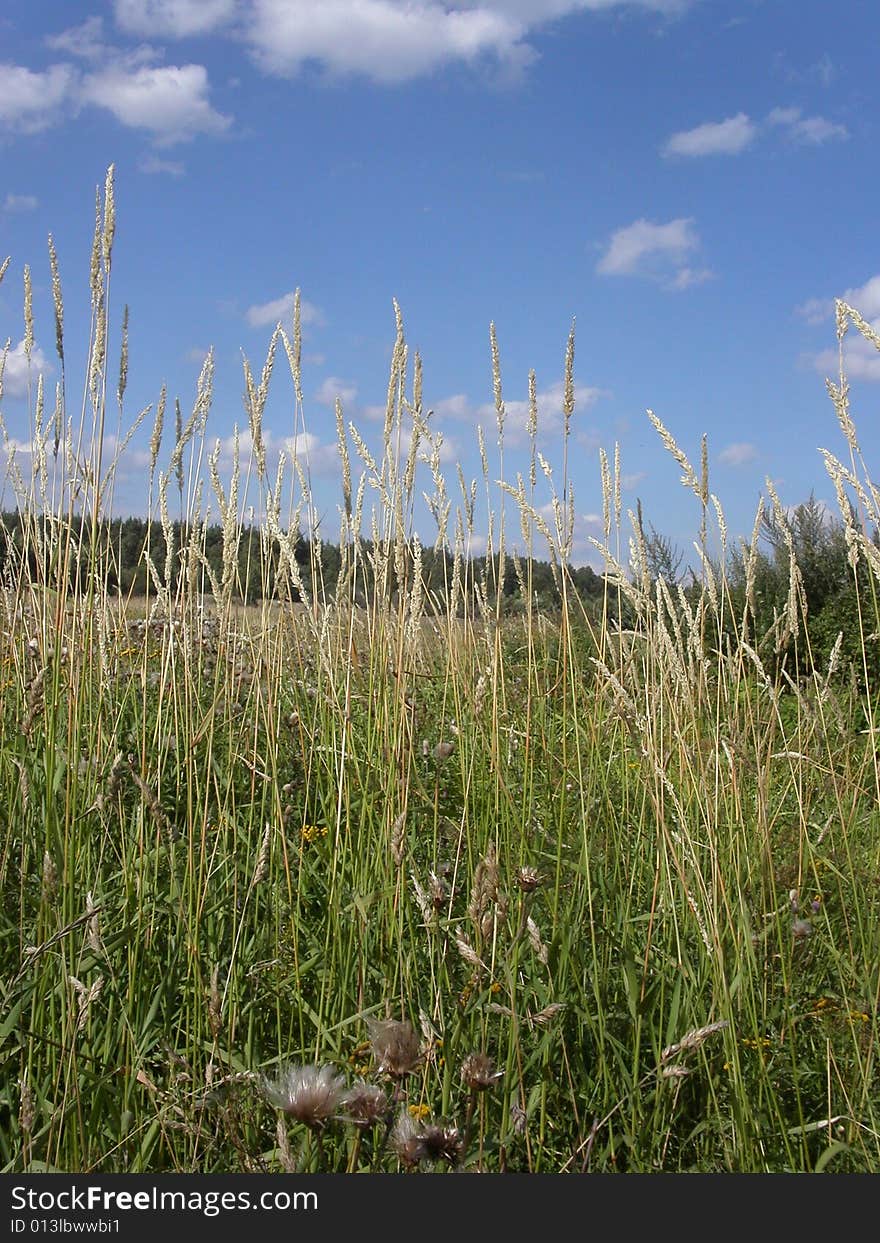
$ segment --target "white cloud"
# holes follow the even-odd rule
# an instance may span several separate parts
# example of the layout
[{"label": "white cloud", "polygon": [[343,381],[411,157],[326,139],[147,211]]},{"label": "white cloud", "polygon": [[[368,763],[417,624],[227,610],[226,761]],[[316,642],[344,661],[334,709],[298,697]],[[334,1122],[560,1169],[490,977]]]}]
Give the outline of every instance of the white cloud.
[{"label": "white cloud", "polygon": [[320,404],[334,407],[337,397],[341,400],[344,406],[354,404],[357,394],[357,388],[353,383],[330,375],[323,381],[315,396],[315,400]]},{"label": "white cloud", "polygon": [[801,109],[794,107],[773,109],[768,115],[768,123],[785,128],[793,141],[807,145],[819,145],[833,139],[846,139],[849,135],[845,126],[831,122],[821,116],[803,117]]},{"label": "white cloud", "polygon": [[[7,395],[17,397],[26,396],[28,389],[28,376],[35,391],[38,376],[41,372],[45,376],[52,373],[53,368],[40,348],[36,346],[31,349],[30,367],[25,353],[24,339],[7,351],[5,366],[3,372],[3,392]],[[2,360],[2,349],[0,349],[0,360]]]},{"label": "white cloud", "polygon": [[3,202],[2,210],[6,213],[19,213],[32,211],[36,209],[38,205],[38,200],[35,196],[27,194],[21,195],[8,193]]},{"label": "white cloud", "polygon": [[289,457],[296,460],[309,472],[321,475],[331,475],[338,472],[340,468],[339,450],[336,442],[323,444],[315,434],[308,432],[301,432],[285,441],[285,447]]},{"label": "white cloud", "polygon": [[[246,318],[251,326],[274,325],[286,319],[292,321],[295,296],[295,291],[290,291],[271,301],[261,304],[252,305],[246,312]],[[302,326],[322,326],[325,322],[323,314],[318,307],[301,299],[300,312]]]},{"label": "white cloud", "polygon": [[[855,327],[851,327],[844,340],[844,368],[848,378],[880,382],[880,352]],[[862,286],[848,288],[839,295],[841,300],[858,311],[876,333],[880,334],[880,273],[869,278]],[[811,298],[796,308],[796,312],[812,324],[819,324],[835,314],[835,301],[831,298]],[[839,369],[839,356],[837,348],[801,356],[802,360],[824,376],[836,375]]]},{"label": "white cloud", "polygon": [[[689,130],[674,133],[661,148],[663,156],[698,157],[717,154],[738,155],[751,145],[759,135],[759,126],[743,111],[720,122],[707,122]],[[819,116],[804,117],[799,108],[774,108],[767,116],[767,125],[784,128],[790,140],[805,145],[819,145],[833,139],[844,139],[849,136],[846,127]]]},{"label": "white cloud", "polygon": [[229,127],[232,119],[213,110],[207,98],[209,86],[206,68],[198,63],[180,66],[142,67],[132,70],[118,64],[88,76],[83,84],[82,95],[84,101],[107,109],[125,126],[148,131],[160,147],[191,139],[198,133],[222,133]]},{"label": "white cloud", "polygon": [[[539,440],[549,436],[554,438],[563,424],[564,381],[560,380],[537,393],[538,431]],[[505,436],[514,443],[521,442],[526,435],[529,416],[529,404],[527,400],[505,400]],[[571,424],[576,427],[579,416],[608,393],[599,387],[576,384],[574,388],[575,407]],[[494,426],[496,418],[495,402],[488,402],[478,407],[477,420],[487,427]]]},{"label": "white cloud", "polygon": [[103,36],[103,18],[99,16],[91,16],[79,25],[68,29],[57,35],[47,36],[44,43],[54,50],[62,51],[88,61],[94,61],[111,54],[112,50],[105,44]]},{"label": "white cloud", "polygon": [[871,277],[863,286],[847,289],[841,296],[843,301],[852,306],[868,319],[880,316],[880,274]]},{"label": "white cloud", "polygon": [[746,113],[740,112],[735,116],[719,122],[707,122],[690,130],[674,133],[662,147],[662,155],[669,156],[697,157],[715,154],[737,155],[751,144],[757,133],[756,127]]},{"label": "white cloud", "polygon": [[663,280],[673,288],[684,288],[709,275],[706,269],[692,269],[684,261],[689,254],[700,249],[700,240],[694,228],[692,218],[678,218],[664,224],[657,224],[642,218],[614,233],[596,269],[600,274],[617,276],[624,275],[646,276]]},{"label": "white cloud", "polygon": [[[246,36],[258,64],[268,73],[285,76],[297,74],[307,62],[316,62],[335,75],[360,74],[384,83],[405,82],[453,61],[475,62],[488,56],[505,65],[516,67],[527,63],[534,54],[522,40],[527,28],[521,20],[503,11],[504,6],[489,0],[478,7],[442,4],[434,0],[300,0],[294,5],[285,0],[253,0],[247,19]],[[544,20],[552,14],[531,17],[531,21]]]},{"label": "white cloud", "polygon": [[472,418],[473,410],[465,394],[456,394],[446,398],[442,399],[434,404],[432,408],[436,419],[441,420],[447,418],[458,420],[466,420]]},{"label": "white cloud", "polygon": [[706,282],[714,277],[715,273],[710,268],[695,268],[684,266],[676,272],[674,276],[668,283],[668,287],[677,290],[683,290]]},{"label": "white cloud", "polygon": [[484,8],[499,12],[531,26],[582,12],[603,12],[618,8],[638,6],[654,12],[673,14],[683,11],[694,0],[450,0],[446,7],[464,9]]},{"label": "white cloud", "polygon": [[61,106],[70,99],[77,79],[76,71],[70,65],[56,64],[43,71],[34,72],[24,67],[5,63],[0,65],[0,125],[25,133],[34,133],[46,128],[59,118]]},{"label": "white cloud", "polygon": [[827,299],[811,298],[795,308],[795,313],[803,318],[810,324],[814,325],[822,323],[834,312],[834,299]]},{"label": "white cloud", "polygon": [[725,447],[718,455],[718,461],[723,464],[735,467],[743,466],[755,461],[759,455],[755,445],[747,442],[736,442]]},{"label": "white cloud", "polygon": [[228,24],[234,16],[238,7],[237,0],[114,0],[115,19],[120,28],[127,32],[154,37],[183,38],[206,34]]},{"label": "white cloud", "polygon": [[[494,402],[487,402],[474,407],[462,393],[431,403],[432,423],[448,420],[482,425],[487,430],[496,428],[497,415]],[[538,438],[556,437],[563,424],[564,381],[560,379],[537,393]],[[514,444],[522,443],[526,436],[529,413],[529,400],[504,400],[505,416],[504,428],[505,438]],[[572,428],[576,429],[580,415],[602,398],[608,396],[608,391],[598,387],[575,384],[574,390],[575,409],[572,418]],[[384,417],[384,407],[370,407],[376,417]]]},{"label": "white cloud", "polygon": [[3,441],[3,447],[10,459],[14,456],[18,456],[22,455],[31,456],[38,448],[37,444],[33,441],[25,441],[11,436],[9,439]]},{"label": "white cloud", "polygon": [[166,160],[151,155],[141,159],[138,164],[138,169],[141,173],[149,175],[159,175],[163,174],[175,177],[183,176],[185,172],[185,166],[183,162]]},{"label": "white cloud", "polygon": [[[844,369],[848,380],[859,379],[880,383],[880,352],[860,335],[852,330],[845,340],[844,351]],[[827,349],[817,354],[805,356],[805,360],[818,372],[824,376],[837,376],[839,369],[839,355],[837,349]],[[876,333],[880,333],[880,318],[871,325]]]},{"label": "white cloud", "polygon": [[[862,286],[849,288],[839,295],[842,301],[858,310],[865,319],[880,317],[880,273],[868,279]],[[819,324],[835,314],[835,300],[831,298],[812,298],[795,308],[796,313],[812,324]]]}]

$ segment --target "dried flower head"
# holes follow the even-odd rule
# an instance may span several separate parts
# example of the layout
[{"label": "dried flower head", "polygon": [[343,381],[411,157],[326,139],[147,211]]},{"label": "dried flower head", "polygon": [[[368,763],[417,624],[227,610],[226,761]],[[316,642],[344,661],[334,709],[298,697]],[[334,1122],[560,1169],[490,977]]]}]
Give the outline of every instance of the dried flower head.
[{"label": "dried flower head", "polygon": [[461,1135],[455,1126],[438,1123],[422,1123],[416,1120],[408,1110],[402,1110],[391,1134],[391,1146],[404,1166],[412,1170],[423,1162],[433,1164],[441,1161],[452,1166],[457,1165],[461,1159],[464,1147]]},{"label": "dried flower head", "polygon": [[802,941],[811,936],[813,931],[811,923],[807,920],[799,918],[795,918],[792,922],[792,932],[795,940]]},{"label": "dried flower head", "polygon": [[400,1079],[413,1072],[417,1067],[421,1059],[420,1039],[411,1024],[407,1021],[367,1019],[367,1023],[372,1051],[377,1062],[377,1069],[395,1079]]},{"label": "dried flower head", "polygon": [[336,1114],[345,1080],[329,1065],[292,1065],[281,1071],[274,1080],[263,1080],[263,1094],[270,1103],[300,1122],[313,1129],[320,1129]]},{"label": "dried flower head", "polygon": [[423,1159],[433,1162],[443,1161],[452,1166],[459,1164],[463,1151],[463,1142],[458,1129],[451,1125],[429,1124],[423,1127],[420,1137]]},{"label": "dried flower head", "polygon": [[433,749],[433,757],[439,762],[446,760],[451,756],[455,748],[454,742],[448,741],[439,741]]},{"label": "dried flower head", "polygon": [[377,1085],[361,1081],[353,1086],[342,1098],[341,1105],[344,1119],[356,1126],[365,1129],[383,1123],[388,1116],[389,1103],[384,1091]]},{"label": "dried flower head", "polygon": [[464,1085],[473,1091],[484,1091],[491,1087],[502,1076],[503,1071],[496,1071],[492,1058],[483,1053],[471,1053],[464,1059],[461,1069],[461,1080]]},{"label": "dried flower head", "polygon": [[528,866],[523,866],[518,870],[517,877],[517,883],[521,891],[527,894],[534,892],[541,885],[541,878],[539,872],[534,867]]},{"label": "dried flower head", "polygon": [[405,1108],[400,1113],[392,1131],[390,1138],[391,1146],[401,1162],[406,1167],[413,1170],[425,1156],[421,1140],[422,1128]]},{"label": "dried flower head", "polygon": [[439,911],[447,902],[449,895],[449,886],[444,876],[434,872],[429,873],[430,885],[430,900],[435,911]]}]

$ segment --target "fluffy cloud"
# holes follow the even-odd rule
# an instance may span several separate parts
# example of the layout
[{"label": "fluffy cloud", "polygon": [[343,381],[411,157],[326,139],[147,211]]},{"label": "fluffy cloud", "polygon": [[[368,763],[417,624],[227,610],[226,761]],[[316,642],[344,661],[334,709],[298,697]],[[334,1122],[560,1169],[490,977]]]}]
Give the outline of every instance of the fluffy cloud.
[{"label": "fluffy cloud", "polygon": [[[246,312],[247,322],[253,326],[274,325],[286,319],[292,321],[295,296],[295,291],[290,291],[271,301],[261,304],[252,305]],[[300,312],[302,325],[322,326],[325,321],[322,313],[315,305],[301,299]]]},{"label": "fluffy cloud", "polygon": [[[844,369],[848,380],[859,379],[874,382],[880,382],[880,352],[860,335],[851,333],[846,339],[844,350]],[[839,355],[837,349],[828,349],[813,355],[806,355],[804,360],[823,376],[837,376],[839,368]],[[876,332],[880,333],[880,318],[872,326]]]},{"label": "fluffy cloud", "polygon": [[737,155],[751,144],[757,132],[755,125],[745,113],[741,112],[735,116],[719,122],[708,122],[691,129],[673,134],[663,146],[662,153],[666,156],[696,157],[716,154]]},{"label": "fluffy cloud", "polygon": [[315,400],[320,404],[328,406],[334,406],[337,398],[341,400],[344,406],[354,404],[357,394],[357,387],[352,383],[331,375],[323,381],[315,396]]},{"label": "fluffy cloud", "polygon": [[700,243],[692,218],[678,218],[663,224],[657,224],[642,218],[614,233],[596,269],[599,274],[617,276],[645,276],[661,280],[668,288],[683,289],[708,279],[712,274],[708,269],[691,267],[685,261],[688,256],[699,249]]},{"label": "fluffy cloud", "polygon": [[267,72],[283,76],[295,75],[308,63],[318,64],[333,75],[360,74],[385,84],[410,80],[450,62],[474,63],[487,57],[509,69],[521,68],[535,58],[525,36],[546,23],[567,16],[636,6],[655,13],[673,15],[688,7],[694,0],[295,0],[141,0],[113,0],[116,23],[126,33],[155,38],[187,38],[226,30],[247,41],[258,64]]},{"label": "fluffy cloud", "polygon": [[[37,377],[41,373],[45,376],[51,373],[53,369],[47,358],[39,347],[32,347],[29,367],[23,340],[7,351],[3,375],[3,391],[6,396],[21,397],[27,395],[29,376],[32,386],[36,387]],[[2,348],[0,348],[0,358],[2,358]]]},{"label": "fluffy cloud", "polygon": [[430,0],[408,3],[392,0],[302,0],[293,6],[285,0],[253,0],[246,23],[246,36],[256,61],[266,72],[284,76],[297,74],[307,62],[317,62],[333,74],[360,74],[384,83],[409,81],[453,61],[474,62],[486,56],[513,67],[526,64],[533,54],[523,40],[526,28],[522,21],[503,11],[504,6],[488,2],[478,7],[451,6]]},{"label": "fluffy cloud", "polygon": [[[449,420],[482,425],[486,430],[495,428],[497,416],[494,402],[487,402],[474,407],[462,393],[432,403],[432,424]],[[563,422],[564,381],[560,379],[537,393],[538,429],[538,440],[546,438],[556,439]],[[529,413],[529,400],[505,400],[504,437],[514,444],[523,443],[526,438]],[[574,392],[575,409],[571,420],[576,427],[580,415],[609,393],[596,386],[575,385]],[[384,418],[384,406],[380,412]],[[377,414],[381,408],[375,407]]]},{"label": "fluffy cloud", "polygon": [[[880,316],[880,273],[868,279],[862,286],[849,288],[839,295],[842,301],[853,307],[869,320]],[[831,298],[811,298],[796,308],[796,313],[812,324],[819,324],[835,314],[835,300]]]},{"label": "fluffy cloud", "polygon": [[772,125],[784,128],[791,139],[798,143],[806,145],[819,145],[834,139],[846,139],[849,135],[845,126],[831,122],[821,116],[803,117],[800,108],[774,108],[768,116],[768,122]]},{"label": "fluffy cloud", "polygon": [[228,24],[234,16],[238,7],[237,0],[114,0],[115,19],[119,27],[128,33],[140,34],[150,37],[185,38],[209,33]]},{"label": "fluffy cloud", "polygon": [[756,445],[745,442],[736,442],[725,447],[718,455],[718,461],[723,464],[735,467],[746,465],[756,460],[758,456]]},{"label": "fluffy cloud", "polygon": [[0,65],[0,126],[26,133],[34,133],[46,128],[59,118],[62,105],[70,100],[78,75],[71,66],[62,64],[53,65],[43,71],[34,72],[22,66],[5,63]]},{"label": "fluffy cloud", "polygon": [[[848,378],[880,381],[880,351],[855,328],[850,328],[844,343],[844,364]],[[880,273],[868,279],[862,286],[849,288],[839,295],[842,301],[855,308],[870,325],[874,332],[880,334]],[[830,298],[812,298],[796,308],[796,312],[812,324],[819,324],[835,314],[835,300]],[[805,354],[802,360],[824,376],[835,375],[839,367],[838,349],[827,349],[815,354]]]},{"label": "fluffy cloud", "polygon": [[297,460],[307,473],[323,475],[331,475],[340,471],[339,449],[335,442],[323,444],[315,434],[308,432],[300,432],[294,437],[285,440],[285,447],[289,458]]},{"label": "fluffy cloud", "polygon": [[87,77],[83,83],[82,96],[84,101],[107,109],[125,126],[148,131],[158,145],[163,146],[191,139],[198,133],[222,133],[229,127],[232,119],[214,111],[208,100],[208,77],[205,67],[196,63],[180,66],[142,67],[131,70],[121,65],[110,67]]},{"label": "fluffy cloud", "polygon": [[47,37],[45,41],[47,46],[54,50],[62,51],[79,58],[89,61],[95,61],[113,53],[103,40],[103,19],[99,16],[92,16],[79,25],[68,29],[59,34]]},{"label": "fluffy cloud", "polygon": [[793,142],[803,145],[818,145],[836,139],[847,139],[848,133],[845,126],[831,122],[820,116],[804,117],[800,108],[774,108],[768,115],[765,124],[759,125],[743,112],[719,122],[706,122],[692,129],[675,133],[666,142],[661,149],[663,156],[696,157],[719,154],[736,156],[753,144],[761,131],[766,132],[767,126],[782,128]]}]

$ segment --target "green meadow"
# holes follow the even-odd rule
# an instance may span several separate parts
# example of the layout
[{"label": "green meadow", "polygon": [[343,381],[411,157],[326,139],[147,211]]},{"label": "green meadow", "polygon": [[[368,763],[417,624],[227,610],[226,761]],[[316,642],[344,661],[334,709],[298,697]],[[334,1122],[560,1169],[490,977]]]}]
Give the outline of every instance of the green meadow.
[{"label": "green meadow", "polygon": [[[696,564],[688,571],[646,515],[623,513],[619,453],[599,455],[604,528],[592,581],[572,566],[573,508],[567,468],[576,340],[567,341],[564,424],[552,463],[540,455],[534,379],[528,473],[505,477],[502,365],[490,334],[501,477],[486,461],[476,483],[446,468],[421,395],[421,368],[398,312],[381,443],[371,446],[338,408],[339,532],[311,531],[307,463],[269,464],[261,430],[270,385],[288,385],[293,423],[303,426],[300,319],[273,332],[264,364],[245,365],[245,435],[228,471],[211,436],[212,356],[188,410],[161,396],[132,423],[151,431],[146,523],[131,557],[109,523],[116,472],[131,444],[124,427],[111,455],[102,449],[124,415],[128,315],[120,359],[107,356],[115,214],[110,170],[96,227],[90,281],[92,334],[86,374],[64,377],[64,303],[54,246],[49,246],[60,376],[57,396],[34,374],[30,393],[31,453],[15,452],[6,422],[0,541],[0,1168],[10,1171],[191,1172],[880,1172],[880,767],[877,662],[880,496],[862,459],[843,374],[829,385],[829,437],[844,447],[823,459],[840,504],[833,518],[811,502],[789,512],[771,491],[745,539],[729,533],[703,458],[693,463],[657,419],[658,445],[693,497]],[[852,308],[838,302],[837,330],[878,339]],[[25,344],[34,342],[30,272],[25,269]],[[420,543],[425,495],[434,523],[431,545]]]}]

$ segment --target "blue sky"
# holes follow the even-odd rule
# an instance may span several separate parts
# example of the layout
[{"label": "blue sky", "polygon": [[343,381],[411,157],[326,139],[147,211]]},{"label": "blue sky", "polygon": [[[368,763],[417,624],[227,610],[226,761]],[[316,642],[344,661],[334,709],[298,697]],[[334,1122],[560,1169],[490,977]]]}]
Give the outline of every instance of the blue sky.
[{"label": "blue sky", "polygon": [[[687,550],[699,529],[699,509],[645,415],[652,408],[696,464],[703,431],[709,435],[710,487],[721,499],[731,534],[748,534],[768,476],[785,504],[835,497],[817,448],[844,448],[823,380],[838,369],[832,300],[843,296],[880,327],[878,72],[880,9],[859,0],[753,0],[193,0],[8,3],[0,20],[0,259],[12,256],[0,293],[0,340],[11,339],[0,408],[27,474],[29,437],[21,294],[23,264],[33,269],[36,328],[33,358],[53,392],[58,374],[45,237],[53,233],[64,287],[69,413],[78,417],[89,309],[88,274],[96,188],[115,164],[117,229],[111,285],[111,358],[117,357],[123,304],[130,306],[130,358],[124,422],[157,397],[163,382],[189,414],[204,353],[213,345],[217,371],[207,439],[227,443],[235,423],[246,428],[241,355],[259,370],[276,321],[291,327],[292,290],[303,291],[305,436],[316,504],[333,539],[340,494],[333,400],[374,444],[385,399],[397,298],[409,343],[424,359],[424,394],[453,491],[457,462],[468,480],[481,475],[476,428],[482,424],[494,460],[495,424],[488,323],[496,323],[507,411],[506,472],[526,470],[525,409],[528,371],[536,369],[540,449],[559,475],[562,460],[561,387],[568,328],[576,320],[576,399],[569,450],[576,516],[573,561],[600,564],[588,536],[602,536],[599,449],[620,445],[624,510],[641,499],[646,519]],[[848,359],[855,420],[867,458],[880,456],[876,417],[880,355],[851,332]],[[122,465],[113,504],[117,512],[145,512],[149,415]],[[265,414],[273,455],[295,434],[293,391],[281,357]],[[415,526],[428,544],[436,533],[424,511]]]}]

